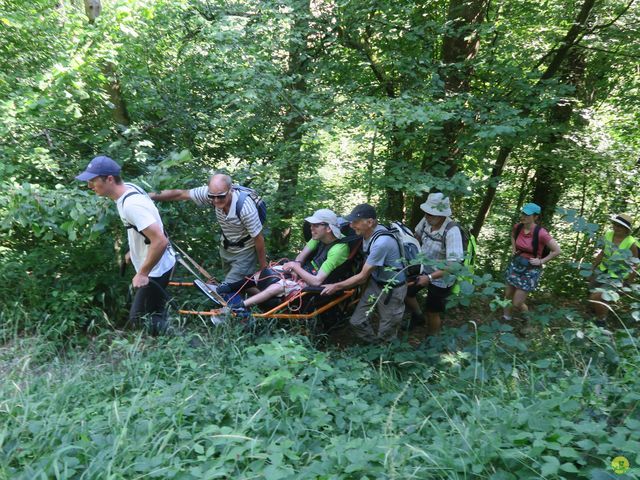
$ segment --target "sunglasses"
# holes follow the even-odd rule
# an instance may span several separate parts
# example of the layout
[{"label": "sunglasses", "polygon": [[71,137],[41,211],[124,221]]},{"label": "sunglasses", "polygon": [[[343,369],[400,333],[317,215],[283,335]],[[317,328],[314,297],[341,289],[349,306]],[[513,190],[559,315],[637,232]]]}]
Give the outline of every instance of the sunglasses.
[{"label": "sunglasses", "polygon": [[219,194],[217,194],[207,193],[207,198],[210,200],[222,200],[226,198],[226,197],[229,193],[229,191]]}]

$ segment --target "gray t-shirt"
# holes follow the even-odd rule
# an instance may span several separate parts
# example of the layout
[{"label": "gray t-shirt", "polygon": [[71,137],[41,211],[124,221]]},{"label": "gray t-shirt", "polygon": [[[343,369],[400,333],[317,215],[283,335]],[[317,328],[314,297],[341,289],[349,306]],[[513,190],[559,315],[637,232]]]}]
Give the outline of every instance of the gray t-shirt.
[{"label": "gray t-shirt", "polygon": [[371,241],[377,232],[388,230],[384,227],[378,224],[370,238],[363,241],[363,250],[365,253],[369,250],[366,260],[366,264],[376,267],[373,271],[372,276],[375,281],[379,282],[387,282],[393,278],[395,282],[402,283],[406,281],[405,271],[401,271],[403,267],[400,252],[397,241],[394,237],[387,235],[383,235],[376,238],[370,246]]}]

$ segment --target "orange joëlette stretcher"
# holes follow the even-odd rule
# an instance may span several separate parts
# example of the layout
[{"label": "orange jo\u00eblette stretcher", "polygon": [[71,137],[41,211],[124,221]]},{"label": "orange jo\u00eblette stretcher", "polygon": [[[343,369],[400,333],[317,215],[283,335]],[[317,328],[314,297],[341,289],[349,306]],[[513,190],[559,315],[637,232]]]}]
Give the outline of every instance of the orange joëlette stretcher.
[{"label": "orange jo\u00eblette stretcher", "polygon": [[[335,295],[326,297],[326,301],[314,302],[319,304],[309,311],[298,313],[305,297],[318,296],[323,288],[307,286],[301,290],[291,293],[281,303],[265,312],[251,314],[255,318],[283,319],[296,320],[306,320],[314,318],[330,310],[345,301],[353,297],[357,293],[355,289],[346,290]],[[176,245],[172,244],[176,254],[176,260],[202,283],[219,284],[217,280],[191,258],[186,252]],[[178,314],[189,315],[216,316],[226,313],[225,309],[227,302],[216,292],[209,290],[209,292],[223,308],[212,309],[207,311],[185,310],[178,310]],[[194,282],[171,281],[168,285],[178,287],[195,287]],[[206,281],[202,280],[194,270],[194,268],[205,277]],[[294,307],[297,302],[301,306]]]},{"label": "orange jo\u00eblette stretcher", "polygon": [[[304,313],[294,313],[297,309],[291,307],[310,295],[319,295],[321,289],[317,289],[313,287],[306,287],[301,290],[293,293],[285,298],[281,303],[265,312],[259,313],[252,313],[252,317],[257,318],[300,320],[306,320],[314,318],[328,311],[341,303],[354,296],[356,289],[346,290],[332,297],[327,297],[328,302],[320,304],[311,310]],[[227,312],[224,308],[219,308],[206,311],[184,310],[178,310],[179,314],[189,315],[218,316]],[[177,286],[194,286],[193,282],[171,282],[170,285]],[[233,311],[229,312],[233,315]]]}]

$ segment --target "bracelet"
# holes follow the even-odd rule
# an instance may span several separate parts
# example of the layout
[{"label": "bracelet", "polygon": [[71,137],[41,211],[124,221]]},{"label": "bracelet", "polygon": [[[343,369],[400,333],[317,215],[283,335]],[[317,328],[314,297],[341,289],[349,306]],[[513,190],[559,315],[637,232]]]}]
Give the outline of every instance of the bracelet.
[{"label": "bracelet", "polygon": [[432,276],[431,274],[427,274],[428,280],[429,278],[430,284],[433,280]]}]

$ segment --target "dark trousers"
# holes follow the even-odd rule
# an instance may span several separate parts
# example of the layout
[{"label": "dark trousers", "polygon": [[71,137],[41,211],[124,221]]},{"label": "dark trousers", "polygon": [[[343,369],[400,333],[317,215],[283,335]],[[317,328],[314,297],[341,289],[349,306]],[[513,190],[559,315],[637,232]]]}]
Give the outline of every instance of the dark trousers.
[{"label": "dark trousers", "polygon": [[168,300],[168,294],[166,290],[173,270],[171,269],[159,277],[149,277],[149,284],[136,290],[135,294],[129,314],[129,322],[135,327],[147,325],[152,335],[163,334],[167,327],[167,318],[165,307]]}]

